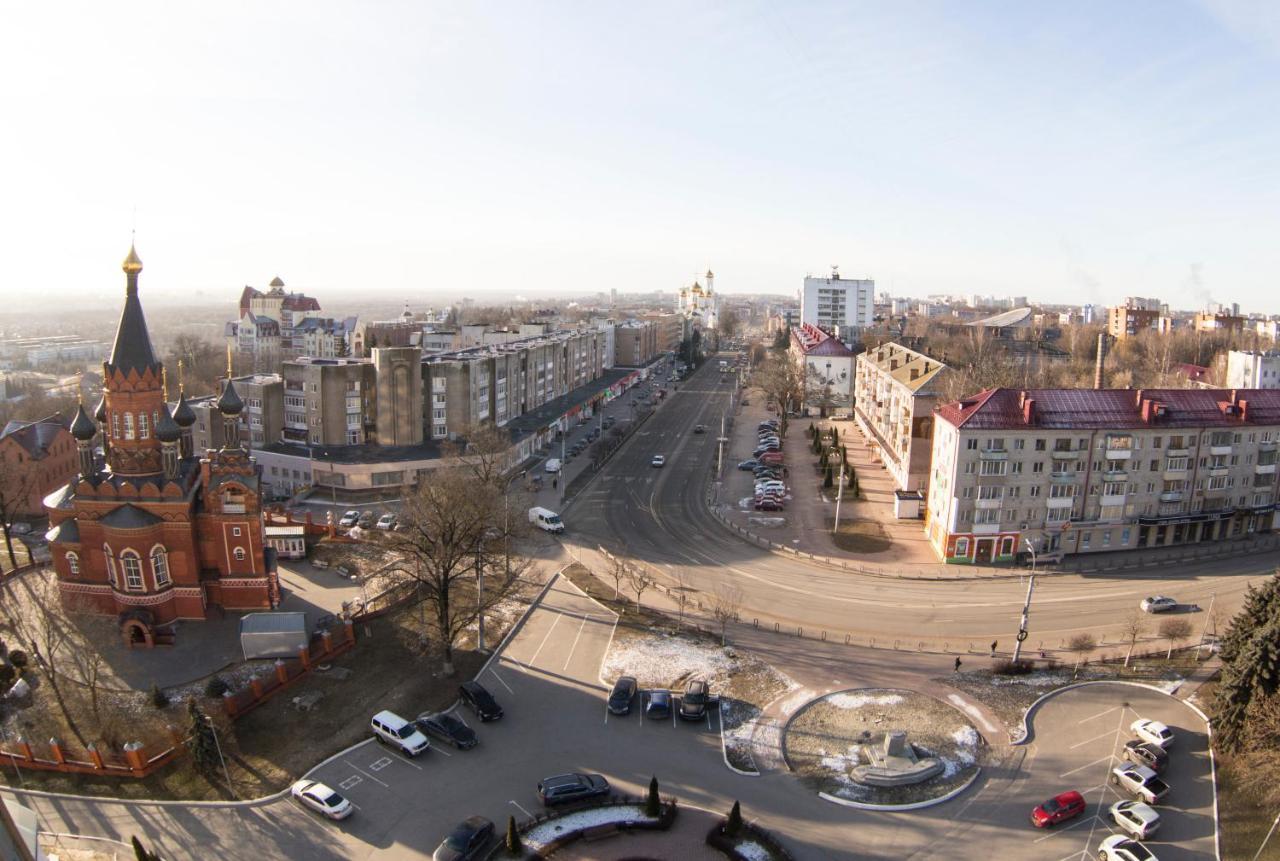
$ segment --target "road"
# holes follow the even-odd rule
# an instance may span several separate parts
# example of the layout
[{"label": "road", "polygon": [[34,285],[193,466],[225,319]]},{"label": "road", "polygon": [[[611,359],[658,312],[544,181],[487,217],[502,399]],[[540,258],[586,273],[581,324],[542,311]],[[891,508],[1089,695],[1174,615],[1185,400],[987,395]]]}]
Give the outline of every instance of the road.
[{"label": "road", "polygon": [[[834,637],[850,634],[856,642],[877,645],[926,642],[931,648],[986,650],[993,640],[1011,649],[1027,587],[1022,579],[928,581],[861,574],[766,551],[727,531],[706,508],[705,489],[714,479],[718,427],[730,409],[731,382],[723,380],[709,359],[613,458],[599,476],[563,512],[568,529],[565,541],[579,554],[604,547],[650,565],[671,582],[682,576],[692,588],[710,596],[719,583],[731,582],[745,593],[742,614],[788,629],[826,630]],[[1087,575],[1059,573],[1037,578],[1028,648],[1060,649],[1074,633],[1091,633],[1103,646],[1119,652],[1124,623],[1144,596],[1155,593],[1174,594],[1187,609],[1198,637],[1206,615],[1189,607],[1207,608],[1213,595],[1224,620],[1238,609],[1249,583],[1271,574],[1275,563],[1258,557],[1143,571]],[[665,468],[650,466],[653,454],[666,455]],[[1154,640],[1158,620],[1148,618],[1148,639]],[[708,434],[691,433],[696,424],[706,425]],[[727,475],[735,466],[725,454]],[[798,444],[794,431],[788,444]]]}]

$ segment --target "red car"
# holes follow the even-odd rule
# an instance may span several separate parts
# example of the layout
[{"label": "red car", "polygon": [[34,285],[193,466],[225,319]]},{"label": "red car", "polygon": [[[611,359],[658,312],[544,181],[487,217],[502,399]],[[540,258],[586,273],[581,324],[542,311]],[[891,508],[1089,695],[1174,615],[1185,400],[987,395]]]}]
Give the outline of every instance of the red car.
[{"label": "red car", "polygon": [[1046,828],[1080,815],[1085,809],[1085,800],[1078,791],[1067,791],[1050,799],[1033,809],[1031,816],[1032,824],[1039,828]]}]

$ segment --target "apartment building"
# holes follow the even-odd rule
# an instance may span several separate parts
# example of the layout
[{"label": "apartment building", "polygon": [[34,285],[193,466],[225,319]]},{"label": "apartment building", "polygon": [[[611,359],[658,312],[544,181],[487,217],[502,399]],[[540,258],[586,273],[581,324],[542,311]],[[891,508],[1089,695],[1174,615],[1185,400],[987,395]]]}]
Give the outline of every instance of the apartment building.
[{"label": "apartment building", "polygon": [[653,361],[658,356],[658,329],[655,323],[631,319],[620,322],[613,326],[613,358],[612,365],[627,367],[640,367]]},{"label": "apartment building", "polygon": [[640,314],[641,321],[653,323],[656,327],[657,348],[661,352],[672,352],[678,349],[684,337],[684,316],[674,313],[655,313]]},{"label": "apartment building", "polygon": [[6,476],[6,513],[15,517],[41,517],[44,513],[43,499],[76,476],[78,461],[76,441],[68,430],[70,422],[61,412],[37,421],[11,420],[0,431],[0,471]]},{"label": "apartment building", "polygon": [[1158,307],[1154,309],[1146,307],[1131,306],[1127,304],[1108,308],[1107,332],[1114,338],[1123,339],[1135,336],[1144,331],[1158,331],[1162,314]]},{"label": "apartment building", "polygon": [[801,325],[808,324],[822,329],[840,338],[852,338],[861,330],[873,325],[875,282],[869,279],[842,279],[835,268],[829,278],[804,277],[801,299],[800,318]]},{"label": "apartment building", "polygon": [[1230,388],[1259,389],[1280,389],[1280,350],[1254,351],[1233,350],[1228,352],[1226,382]]},{"label": "apartment building", "polygon": [[376,367],[369,359],[300,357],[283,363],[283,394],[284,406],[283,439],[290,442],[324,446],[357,445],[371,442],[376,423]]},{"label": "apartment building", "polygon": [[229,346],[239,354],[252,360],[255,370],[262,372],[277,372],[281,361],[300,356],[331,358],[352,354],[359,318],[351,317],[339,319],[320,316],[320,303],[312,296],[284,290],[284,281],[276,277],[265,292],[246,285],[239,299],[239,318],[225,325],[225,334]]},{"label": "apartment building", "polygon": [[823,416],[849,414],[852,405],[856,355],[842,341],[816,326],[803,323],[791,331],[790,353],[795,361],[802,363],[806,369],[802,409],[807,413]]},{"label": "apartment building", "polygon": [[938,386],[947,371],[946,366],[931,357],[894,343],[885,343],[856,357],[854,388],[854,414],[858,426],[900,490],[926,490],[928,482],[934,420],[933,411],[938,402]]},{"label": "apartment building", "polygon": [[1196,314],[1193,320],[1193,330],[1199,332],[1243,332],[1248,319],[1236,313],[1208,310]]},{"label": "apartment building", "polygon": [[1210,546],[1276,529],[1276,466],[1280,427],[1280,391],[1250,389],[1081,390],[1069,389],[1031,390],[993,389],[937,409],[925,531],[937,554],[948,563],[1010,562],[1032,547],[1041,558],[1196,543]]}]

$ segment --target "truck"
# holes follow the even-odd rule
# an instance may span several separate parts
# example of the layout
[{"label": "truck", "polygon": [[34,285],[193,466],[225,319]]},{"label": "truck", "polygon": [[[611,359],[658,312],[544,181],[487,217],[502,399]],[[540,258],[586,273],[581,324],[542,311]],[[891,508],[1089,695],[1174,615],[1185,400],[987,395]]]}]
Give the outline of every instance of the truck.
[{"label": "truck", "polygon": [[529,522],[542,530],[558,534],[565,532],[565,526],[559,515],[548,509],[540,507],[531,507],[528,512]]},{"label": "truck", "polygon": [[1170,787],[1151,769],[1145,766],[1126,763],[1113,769],[1110,777],[1111,783],[1125,789],[1135,797],[1149,805],[1154,805],[1168,794]]}]

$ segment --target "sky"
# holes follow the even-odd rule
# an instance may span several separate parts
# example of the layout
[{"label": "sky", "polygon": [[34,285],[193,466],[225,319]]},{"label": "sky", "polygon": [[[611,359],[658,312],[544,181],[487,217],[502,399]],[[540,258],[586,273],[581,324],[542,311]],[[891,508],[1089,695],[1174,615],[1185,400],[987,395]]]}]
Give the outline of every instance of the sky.
[{"label": "sky", "polygon": [[711,268],[720,292],[794,293],[807,273],[870,277],[891,294],[974,293],[1056,302],[1112,304],[1128,295],[1160,296],[1175,307],[1198,308],[1210,299],[1262,313],[1280,312],[1280,4],[1273,2],[773,2],[308,3],[9,3],[0,12],[0,230],[9,271],[0,284],[0,309],[47,305],[51,296],[116,303],[124,285],[119,268],[135,229],[145,296],[234,301],[244,283],[262,287],[274,276],[312,295],[401,297],[418,307],[449,297],[568,296],[615,288],[621,293],[676,289]]}]

